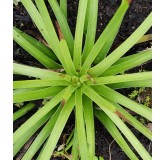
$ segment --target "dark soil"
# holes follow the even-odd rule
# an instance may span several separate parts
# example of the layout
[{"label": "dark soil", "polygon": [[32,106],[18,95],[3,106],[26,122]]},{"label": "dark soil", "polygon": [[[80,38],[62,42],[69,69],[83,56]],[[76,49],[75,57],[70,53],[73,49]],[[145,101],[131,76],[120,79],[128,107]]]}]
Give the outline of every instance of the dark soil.
[{"label": "dark soil", "polygon": [[[130,8],[126,14],[119,32],[117,37],[110,51],[114,50],[118,46],[128,37],[132,34],[135,29],[139,26],[152,10],[152,4],[151,0],[133,0]],[[110,156],[112,160],[128,160],[128,158],[125,154],[116,143],[99,121],[95,119],[96,135],[96,155],[104,157],[105,160],[110,160]],[[97,35],[97,39],[114,14],[120,4],[121,0],[99,0],[99,11],[98,16]],[[22,5],[14,6],[13,18],[14,20],[14,25],[27,33],[35,37],[42,38],[36,27],[27,13],[27,12]],[[44,67],[25,51],[14,42],[13,44],[14,54],[14,60],[16,62],[33,66]],[[73,34],[74,35],[76,20],[78,4],[78,0],[69,0],[68,3],[68,21]],[[37,107],[31,112],[27,115],[17,120],[14,124],[14,131],[31,116],[41,105],[41,101],[35,101]],[[130,127],[133,132],[138,138],[148,151],[151,153],[151,142],[140,133],[135,130],[135,129]],[[151,47],[151,42],[140,44],[135,46],[126,53],[126,55],[129,55],[145,49]],[[141,69],[142,70],[152,70],[151,61],[145,64],[135,68],[128,72],[136,72]],[[71,118],[64,130],[63,135],[70,133],[72,127],[74,123],[74,119]],[[120,90],[120,92],[127,96],[131,93],[133,89],[128,90]],[[24,76],[14,76],[14,80],[27,79],[29,77]],[[56,20],[55,19],[52,11],[50,11],[52,19]],[[59,144],[62,144],[63,136],[62,137],[59,142]],[[147,32],[151,34],[151,29]],[[14,111],[18,110],[14,106]],[[57,160],[57,158],[52,158],[52,160]],[[14,158],[16,159],[20,153]]]}]

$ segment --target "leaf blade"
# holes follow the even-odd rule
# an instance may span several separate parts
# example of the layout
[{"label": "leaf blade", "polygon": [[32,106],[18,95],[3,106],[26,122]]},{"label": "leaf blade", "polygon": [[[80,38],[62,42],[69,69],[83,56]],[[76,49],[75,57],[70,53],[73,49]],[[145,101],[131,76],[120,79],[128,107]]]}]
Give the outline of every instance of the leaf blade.
[{"label": "leaf blade", "polygon": [[102,123],[108,131],[113,137],[114,139],[122,149],[127,155],[130,159],[134,160],[138,160],[138,158],[136,156],[130,148],[124,139],[121,135],[121,134],[118,130],[115,125],[109,117],[103,112],[96,109],[95,110],[95,115]]},{"label": "leaf blade", "polygon": [[117,63],[116,63],[108,69],[103,73],[102,72],[101,76],[108,76],[113,75],[124,72],[125,71],[132,68],[142,64],[152,59],[152,51],[150,50],[146,51],[144,51],[133,55],[122,58],[117,61]]},{"label": "leaf blade", "polygon": [[83,111],[82,98],[82,92],[80,88],[76,90],[75,94],[76,112],[76,124],[78,139],[79,149],[81,157],[82,160],[87,160],[89,156],[87,142],[85,128],[85,123],[83,115]]},{"label": "leaf blade", "polygon": [[80,0],[79,2],[78,13],[77,18],[76,29],[75,34],[74,47],[74,51],[73,58],[74,64],[76,68],[76,70],[80,70],[81,68],[82,63],[81,60],[82,47],[83,35],[84,27],[86,12],[87,6],[87,2],[89,1],[85,0]]},{"label": "leaf blade", "polygon": [[110,76],[100,77],[94,78],[94,82],[90,81],[89,83],[93,85],[99,85],[106,84],[119,83],[126,82],[130,83],[130,81],[139,81],[148,80],[152,80],[152,72],[143,72],[139,73],[135,73],[120,75]]},{"label": "leaf blade", "polygon": [[61,112],[55,124],[50,136],[41,152],[38,157],[37,160],[49,160],[51,156],[54,149],[55,148],[61,134],[61,132],[62,132],[65,125],[70,114],[73,109],[74,105],[74,95],[72,95],[66,103]]},{"label": "leaf blade", "polygon": [[151,121],[152,119],[152,113],[151,109],[143,105],[139,104],[132,100],[126,97],[112,89],[106,86],[93,86],[92,88],[97,92],[103,94],[108,94],[106,95],[110,94],[109,95],[110,100],[115,101],[115,102],[120,104],[137,113],[149,120]]},{"label": "leaf blade", "polygon": [[18,111],[14,112],[13,117],[13,121],[14,121],[21,117],[27,113],[32,109],[34,108],[35,104],[31,102],[29,103],[20,109]]},{"label": "leaf blade", "polygon": [[[124,0],[118,9],[113,18],[112,18],[107,26],[95,44],[91,50],[81,70],[81,75],[82,75],[86,74],[91,65],[95,59],[97,57],[97,59],[100,59],[102,57],[103,59],[103,53],[106,54],[103,51],[109,50],[109,45],[113,42],[116,35],[115,33],[118,31],[118,26],[120,26],[122,20],[125,13],[129,6],[129,5],[126,0]],[[100,56],[101,56],[100,58],[96,56],[100,54],[100,51],[102,51]],[[110,38],[111,37],[113,38]]]},{"label": "leaf blade", "polygon": [[152,22],[152,14],[150,13],[149,15],[144,21],[135,31],[128,39],[124,42],[115,50],[107,57],[97,65],[91,68],[88,72],[92,77],[95,77],[100,75],[104,72],[114,63],[122,56],[137,42],[147,31],[151,26]]}]

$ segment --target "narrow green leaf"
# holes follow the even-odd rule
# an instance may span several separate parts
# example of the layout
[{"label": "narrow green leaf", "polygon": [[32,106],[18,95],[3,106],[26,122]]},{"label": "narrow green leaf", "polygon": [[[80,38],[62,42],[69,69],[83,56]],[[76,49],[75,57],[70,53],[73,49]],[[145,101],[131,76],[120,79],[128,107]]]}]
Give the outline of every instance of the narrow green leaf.
[{"label": "narrow green leaf", "polygon": [[18,140],[14,142],[13,151],[13,155],[14,157],[23,146],[32,136],[46,121],[50,118],[54,111],[53,109],[52,111],[51,111],[41,118],[38,122],[33,125],[31,125],[31,126],[25,133],[21,135],[20,139],[18,139]]},{"label": "narrow green leaf", "polygon": [[[74,128],[71,133],[70,134],[70,135],[67,140],[66,143],[67,147],[69,143],[73,140],[74,134]],[[66,151],[66,148],[65,149]]]},{"label": "narrow green leaf", "polygon": [[70,81],[71,77],[69,76],[64,74],[58,73],[52,70],[43,69],[35,67],[33,67],[25,65],[14,63],[13,64],[13,70],[14,74],[17,74],[29,76],[38,78],[47,79],[66,80],[64,79],[68,80],[69,79]]},{"label": "narrow green leaf", "polygon": [[77,18],[76,29],[75,33],[74,48],[74,54],[73,56],[75,57],[73,57],[75,68],[76,66],[76,70],[80,70],[81,68],[82,63],[81,60],[82,47],[83,37],[84,25],[86,13],[87,4],[87,0],[80,0],[79,2],[78,13]]},{"label": "narrow green leaf", "polygon": [[151,160],[151,157],[144,147],[142,145],[130,130],[118,116],[116,115],[117,111],[115,107],[110,103],[106,100],[97,94],[94,90],[89,87],[85,85],[84,84],[83,89],[84,93],[96,103],[109,117],[117,126],[122,132],[133,146],[143,159]]},{"label": "narrow green leaf", "polygon": [[[109,51],[109,46],[113,43],[115,36],[116,38],[116,33],[117,33],[119,28],[124,15],[129,6],[129,5],[126,0],[123,0],[121,5],[118,9],[113,18],[112,18],[107,26],[95,44],[91,50],[81,70],[81,75],[87,74],[86,73],[90,67],[92,63],[95,60],[96,56],[99,62],[102,58],[104,58],[106,53],[103,52],[107,52],[108,49]],[[98,53],[100,57],[97,57]],[[101,50],[101,54],[99,54],[100,52]]]},{"label": "narrow green leaf", "polygon": [[28,88],[14,89],[13,92],[13,96],[15,94],[19,94],[32,91],[36,91],[37,90],[47,88],[45,87],[40,87],[36,88]]},{"label": "narrow green leaf", "polygon": [[57,86],[69,86],[71,83],[67,81],[63,80],[51,80],[53,79],[49,80],[45,79],[43,81],[43,79],[41,80],[28,80],[14,81],[13,84],[13,89],[26,88],[33,88],[42,87]]},{"label": "narrow green leaf", "polygon": [[[131,125],[133,126],[143,134],[149,139],[151,140],[152,139],[152,135],[151,131],[147,128],[145,126],[132,116],[124,109],[119,105],[113,101],[110,99],[112,99],[109,93],[110,92],[101,92],[103,93],[98,93],[101,95],[109,99],[109,104],[111,109],[111,105],[112,106],[117,109],[115,110],[117,111],[113,112],[122,118]],[[100,101],[104,103],[102,104],[106,103],[108,105],[104,100],[103,102],[103,99],[94,92],[93,91],[93,95],[98,97],[95,98],[98,99],[96,98],[100,99],[99,98],[102,100]],[[86,89],[86,93],[84,94],[89,94],[91,93],[87,93],[91,90],[88,91],[88,89]],[[95,100],[96,103],[97,101],[99,105],[99,102],[96,100],[94,99],[92,100]],[[101,88],[100,89],[101,91]],[[91,92],[92,94],[92,91]]]},{"label": "narrow green leaf", "polygon": [[126,97],[112,89],[108,87],[103,85],[104,86],[93,86],[92,88],[97,92],[100,94],[103,94],[109,96],[109,99],[124,106],[129,109],[130,109],[135,112],[142,116],[151,121],[152,119],[152,113],[151,109],[141,104],[139,104],[132,100]]},{"label": "narrow green leaf", "polygon": [[49,3],[52,8],[53,11],[58,21],[58,23],[63,34],[64,38],[66,41],[69,48],[71,55],[73,52],[74,42],[72,34],[68,24],[67,20],[65,16],[66,16],[63,11],[65,11],[61,9],[57,1],[58,0],[48,0]]},{"label": "narrow green leaf", "polygon": [[13,27],[16,32],[17,32],[27,41],[41,52],[51,59],[55,61],[57,60],[57,58],[53,51],[48,47],[44,44],[42,43],[38,40],[37,40],[24,32],[23,32],[17,28],[15,27]]},{"label": "narrow green leaf", "polygon": [[85,29],[86,27],[86,23],[87,23],[87,31],[85,43],[83,52],[82,57],[82,63],[84,63],[90,51],[94,45],[96,33],[97,20],[98,10],[98,0],[92,0],[88,1],[88,9],[86,14],[89,14],[87,15],[86,16],[87,21],[85,24]]},{"label": "narrow green leaf", "polygon": [[122,58],[117,61],[117,63],[116,63],[108,69],[102,74],[100,75],[103,76],[108,76],[113,75],[124,72],[125,71],[132,68],[142,64],[152,59],[152,51],[150,50],[146,50],[148,51],[145,51],[129,56]]},{"label": "narrow green leaf", "polygon": [[128,0],[122,0],[121,4],[118,10],[115,14],[111,20],[109,28],[110,30],[109,29],[109,34],[106,36],[109,37],[109,38],[103,47],[100,52],[97,56],[94,61],[94,64],[98,64],[99,62],[105,58],[111,47],[116,37],[121,25],[123,19],[127,10],[128,10],[129,6]]},{"label": "narrow green leaf", "polygon": [[73,75],[77,76],[79,74],[77,73],[72,60],[71,57],[71,55],[68,48],[66,41],[62,39],[60,42],[61,52],[67,67],[66,70],[66,71],[69,75]]},{"label": "narrow green leaf", "polygon": [[79,153],[78,150],[79,149],[78,146],[78,138],[76,126],[75,124],[74,138],[73,141],[72,151],[71,155],[72,153],[72,160],[78,160]]},{"label": "narrow green leaf", "polygon": [[69,98],[69,96],[70,98],[73,93],[73,92],[78,88],[73,86],[73,85],[70,85],[66,90],[63,96],[63,99],[65,103]]},{"label": "narrow green leaf", "polygon": [[49,88],[40,89],[32,91],[29,91],[21,93],[14,93],[13,96],[13,102],[16,103],[22,102],[35,100],[40,99],[42,99],[48,97],[53,96],[57,94],[62,90],[65,88],[63,87],[47,87]]},{"label": "narrow green leaf", "polygon": [[122,149],[127,155],[131,160],[138,160],[138,159],[131,149],[130,148],[124,139],[121,134],[118,130],[117,128],[110,118],[103,112],[96,109],[95,110],[95,115],[102,123],[108,131],[112,136],[114,139]]},{"label": "narrow green leaf", "polygon": [[125,82],[115,83],[107,85],[108,86],[113,89],[120,89],[125,88],[140,87],[152,87],[152,80],[144,80],[140,81],[135,81]]},{"label": "narrow green leaf", "polygon": [[67,0],[60,0],[60,6],[66,19],[67,19]]},{"label": "narrow green leaf", "polygon": [[92,100],[95,101],[96,104],[100,103],[98,104],[102,103],[105,104],[103,103],[107,103],[107,105],[103,106],[104,107],[105,107],[109,110],[113,112],[116,112],[116,108],[112,105],[109,103],[109,105],[108,105],[107,101],[103,98],[94,90],[90,87],[84,84],[82,87],[83,93],[87,96]]},{"label": "narrow green leaf", "polygon": [[42,64],[46,67],[52,69],[58,69],[63,67],[48,57],[39,50],[29,42],[25,39],[23,38],[19,31],[18,33],[15,29],[13,32],[13,34],[14,40],[24,49],[31,55],[36,59]]},{"label": "narrow green leaf", "polygon": [[121,131],[132,145],[136,150],[138,153],[142,158],[143,159],[150,160],[152,159],[148,152],[146,150],[140,142],[130,130],[120,118],[115,114],[110,111],[105,110],[104,112],[109,116],[116,125]]},{"label": "narrow green leaf", "polygon": [[95,155],[95,135],[94,122],[93,107],[92,101],[86,96],[84,94],[83,99],[84,116],[86,128],[87,141],[90,155],[90,159],[94,159],[93,158]]},{"label": "narrow green leaf", "polygon": [[76,111],[76,123],[77,127],[78,139],[79,149],[81,157],[82,160],[87,160],[89,159],[89,155],[87,141],[86,137],[85,124],[83,113],[82,97],[82,93],[81,88],[80,88],[76,90],[75,95]]},{"label": "narrow green leaf", "polygon": [[[46,40],[52,49],[55,51],[56,55],[58,55],[59,51],[58,53],[59,42],[58,38],[56,34],[53,34],[56,32],[52,32],[52,29],[51,31],[51,35],[49,32],[50,32],[47,27],[49,26],[50,27],[50,19],[48,15],[47,11],[44,7],[43,9],[44,9],[42,13],[44,12],[46,13],[43,18],[31,0],[21,0],[22,3],[28,12],[32,19],[36,25],[40,32]],[[48,24],[44,22],[46,22],[46,17],[48,18],[47,20]],[[43,19],[44,17],[44,21]],[[50,29],[52,28],[48,28]]]},{"label": "narrow green leaf", "polygon": [[86,35],[88,26],[89,16],[90,2],[89,0],[87,2],[87,6],[85,18],[84,27],[84,35]]},{"label": "narrow green leaf", "polygon": [[40,147],[45,141],[50,134],[60,113],[62,109],[61,104],[56,111],[52,116],[45,126],[44,127],[40,132],[37,137],[36,137],[34,141],[28,150],[23,157],[22,160],[25,160],[32,159],[34,155],[38,150]]},{"label": "narrow green leaf", "polygon": [[129,50],[148,30],[151,27],[152,23],[152,14],[149,14],[149,15],[144,21],[136,30],[128,39],[124,42],[115,50],[107,57],[97,65],[92,68],[88,71],[89,75],[92,75],[90,76],[95,77],[100,75],[104,72],[113,64]]},{"label": "narrow green leaf", "polygon": [[136,129],[144,135],[150,140],[152,140],[152,132],[140,122],[129,113],[119,105],[113,101],[109,99],[111,98],[107,95],[101,94],[101,96],[105,97],[117,110],[116,114],[124,120],[129,124],[136,128]]},{"label": "narrow green leaf", "polygon": [[50,41],[50,46],[54,51],[57,56],[61,62],[62,64],[63,62],[59,48],[59,40],[53,24],[48,11],[46,6],[44,0],[35,0],[36,3],[40,13],[45,25],[49,35]]},{"label": "narrow green leaf", "polygon": [[21,117],[27,113],[32,109],[34,108],[35,104],[31,102],[29,103],[17,111],[13,114],[13,121],[14,121]]},{"label": "narrow green leaf", "polygon": [[90,84],[95,85],[109,84],[114,83],[126,82],[130,83],[130,81],[137,81],[148,80],[152,80],[152,72],[143,72],[139,73],[135,73],[120,75],[110,76],[102,77],[98,77],[93,79],[94,81],[95,82],[89,81]]},{"label": "narrow green leaf", "polygon": [[73,146],[74,136],[74,129],[73,129],[68,138],[65,144],[66,144],[66,146],[64,150],[66,152]]},{"label": "narrow green leaf", "polygon": [[[54,51],[62,64],[65,69],[67,68],[65,61],[65,60],[62,55],[60,48],[60,45],[59,40],[56,33],[50,17],[44,1],[44,0],[40,1],[42,0],[36,0],[37,5],[42,16],[44,22],[48,30],[51,41],[51,47]],[[66,37],[66,41],[70,43],[73,41],[72,38],[72,37],[71,38],[69,36],[72,36],[73,35],[67,35],[68,31],[70,32],[70,30],[67,24],[66,20],[57,2],[58,1],[49,1],[50,4],[53,8],[54,6],[53,10],[53,12],[55,7],[56,11],[59,9],[60,9],[58,13],[57,14],[57,19],[61,21],[59,21],[59,22],[61,26],[62,27],[66,27],[65,33],[64,33]],[[59,19],[59,15],[61,16],[60,19]],[[56,43],[56,47],[55,49],[55,45]],[[70,38],[69,40],[68,37],[69,37]],[[68,44],[71,45],[73,44]],[[65,21],[66,23],[64,23]]]},{"label": "narrow green leaf", "polygon": [[40,109],[27,121],[18,129],[15,132],[13,138],[13,143],[18,142],[16,141],[20,140],[20,137],[26,133],[31,127],[32,126],[34,125],[44,116],[51,110],[61,101],[62,101],[63,97],[63,95],[66,90],[65,89],[62,91],[53,98]]},{"label": "narrow green leaf", "polygon": [[62,57],[59,46],[59,40],[56,33],[53,25],[48,12],[47,8],[46,8],[44,0],[41,1],[37,0],[36,0],[38,8],[40,12],[40,14],[38,11],[35,6],[32,2],[31,0],[22,0],[22,2],[24,6],[28,12],[38,28],[43,36],[46,40],[48,43],[50,47],[54,52],[60,61],[63,65],[64,67],[64,59]]},{"label": "narrow green leaf", "polygon": [[49,160],[52,154],[54,149],[56,146],[60,136],[67,121],[69,117],[74,106],[74,95],[72,95],[66,103],[62,109],[52,131],[49,138],[48,139],[45,145],[38,158],[36,159],[39,160]]}]

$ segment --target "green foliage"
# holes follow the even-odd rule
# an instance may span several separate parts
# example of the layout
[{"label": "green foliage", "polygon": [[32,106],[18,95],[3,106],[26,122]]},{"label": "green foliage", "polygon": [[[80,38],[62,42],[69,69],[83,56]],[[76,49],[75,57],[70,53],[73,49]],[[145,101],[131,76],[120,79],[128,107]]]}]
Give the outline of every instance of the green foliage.
[{"label": "green foliage", "polygon": [[[14,157],[23,146],[35,133],[38,129],[38,133],[34,140],[22,159],[25,160],[31,160],[38,151],[37,160],[49,160],[51,156],[62,156],[68,159],[76,160],[80,159],[85,160],[103,160],[102,156],[98,158],[95,155],[95,136],[94,117],[98,118],[129,158],[133,160],[139,160],[134,152],[129,146],[128,142],[134,147],[135,151],[140,155],[142,159],[151,160],[151,157],[144,147],[127,126],[126,123],[130,124],[149,139],[153,139],[151,131],[138,120],[125,110],[126,108],[133,111],[151,122],[152,118],[151,109],[145,106],[149,101],[149,97],[146,97],[146,101],[144,105],[136,102],[124,96],[116,91],[115,89],[135,87],[151,87],[152,72],[146,72],[125,74],[126,71],[152,59],[152,53],[151,49],[128,56],[122,57],[126,52],[138,42],[141,43],[150,39],[143,36],[151,26],[151,14],[147,17],[141,25],[136,29],[132,35],[110,54],[108,52],[114,41],[121,25],[124,16],[130,5],[129,0],[123,0],[119,8],[112,18],[99,38],[95,41],[97,18],[98,4],[98,0],[80,0],[79,4],[75,35],[72,35],[67,21],[67,0],[60,0],[59,4],[57,0],[48,0],[49,3],[53,10],[59,24],[63,37],[58,37],[55,29],[49,14],[44,0],[35,0],[36,6],[32,0],[21,0],[22,3],[26,9],[48,45],[43,44],[25,33],[14,27],[14,40],[23,48],[39,61],[45,68],[45,69],[14,63],[13,68],[14,74],[30,76],[37,79],[31,80],[22,80],[13,82],[14,96],[14,103],[21,103],[29,101],[31,102],[14,114],[14,120],[22,116],[35,106],[31,101],[41,99],[43,100],[43,106],[14,132]],[[58,141],[69,118],[73,110],[75,117],[75,126],[62,149],[55,151]],[[136,89],[129,97],[133,99],[140,93]],[[83,42],[83,34],[85,34],[85,45]],[[127,142],[123,137],[124,136],[129,141]]]}]

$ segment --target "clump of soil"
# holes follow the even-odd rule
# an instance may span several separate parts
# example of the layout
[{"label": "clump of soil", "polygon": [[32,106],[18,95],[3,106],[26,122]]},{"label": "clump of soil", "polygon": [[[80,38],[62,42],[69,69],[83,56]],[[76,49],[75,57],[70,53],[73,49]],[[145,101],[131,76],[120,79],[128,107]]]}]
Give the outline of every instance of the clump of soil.
[{"label": "clump of soil", "polygon": [[[132,2],[130,9],[127,12],[124,19],[119,32],[116,38],[112,48],[111,47],[110,52],[118,46],[128,37],[132,34],[135,29],[139,26],[152,10],[152,0],[136,0]],[[129,159],[116,143],[110,135],[102,125],[96,118],[95,121],[95,126],[96,132],[95,130],[96,142],[96,155],[104,157],[105,160],[109,160],[111,156],[111,160],[127,160]],[[14,6],[13,18],[14,26],[15,26],[36,38],[41,39],[42,37],[35,26],[27,12],[21,4],[17,5],[19,6]],[[97,30],[96,35],[96,39],[98,38],[116,11],[122,0],[99,0],[99,8]],[[13,45],[14,53],[14,61],[32,66],[43,67],[42,65],[25,51],[18,45],[14,41]],[[74,36],[77,14],[78,4],[78,0],[69,0],[68,3],[68,19],[69,25]],[[135,128],[130,127],[133,132],[149,152],[151,155],[151,142],[140,133],[134,129]],[[35,101],[37,107],[28,114],[17,120],[14,124],[14,131],[29,118],[37,109],[37,108],[41,106],[41,101]],[[136,45],[125,54],[129,55],[145,49],[152,47],[150,42],[140,44]],[[65,128],[62,136],[59,141],[59,145],[61,145],[63,140],[63,135],[68,134],[73,126],[74,120],[72,117],[67,124]],[[137,72],[141,69],[142,70],[146,70],[148,71],[152,69],[151,62],[145,64],[135,68],[127,72]],[[128,89],[118,91],[127,96],[134,90],[132,89],[128,90]],[[27,79],[29,77],[24,76],[14,76],[14,80]],[[55,21],[54,15],[50,7],[48,7],[52,18]],[[63,158],[53,158],[52,156],[51,160],[57,160]],[[15,160],[22,151],[15,156]],[[151,28],[150,30],[146,33],[151,33]],[[18,108],[14,107],[14,112]]]}]

